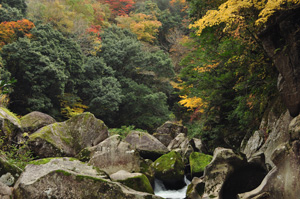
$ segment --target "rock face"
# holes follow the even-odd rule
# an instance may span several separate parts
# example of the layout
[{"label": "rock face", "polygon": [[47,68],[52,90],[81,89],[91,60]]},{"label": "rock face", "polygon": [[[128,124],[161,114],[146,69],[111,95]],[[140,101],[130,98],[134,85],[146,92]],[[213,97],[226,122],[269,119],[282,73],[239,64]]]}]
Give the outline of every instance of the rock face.
[{"label": "rock face", "polygon": [[134,147],[138,150],[141,156],[145,159],[150,159],[154,161],[155,160],[162,155],[167,153],[169,152],[168,148],[161,143],[161,142],[151,135],[147,133],[143,132],[135,131],[133,131],[127,135],[125,139],[125,141],[132,145]]},{"label": "rock face", "polygon": [[299,156],[300,154],[300,141],[298,140],[292,143],[291,145],[287,143],[278,147],[274,152],[272,156],[272,160],[276,166],[272,169],[264,179],[260,186],[253,190],[247,193],[239,194],[239,198],[241,199],[260,198],[271,199],[294,198],[298,198],[300,194],[300,180],[299,182],[300,174],[300,170],[299,166],[300,162]]},{"label": "rock face", "polygon": [[40,158],[47,157],[72,156],[73,157],[84,148],[96,145],[103,140],[108,137],[108,131],[106,125],[100,120],[95,118],[93,114],[89,113],[85,113],[75,116],[68,120],[64,122],[59,123],[55,123],[44,127],[29,136],[29,145],[34,154]]},{"label": "rock face", "polygon": [[169,144],[178,134],[183,133],[186,135],[187,133],[187,128],[181,124],[177,123],[179,122],[174,122],[168,121],[167,122],[163,124],[163,125],[159,127],[153,135],[155,137],[159,140],[166,146],[170,145]]},{"label": "rock face", "polygon": [[137,191],[145,192],[153,194],[153,189],[148,179],[144,174],[140,173],[130,173],[126,171],[122,170],[119,171],[111,175],[110,176],[111,180],[122,183],[123,184],[128,187],[129,187]]},{"label": "rock face", "polygon": [[139,172],[140,168],[140,157],[137,151],[128,143],[123,141],[119,135],[115,135],[108,138],[94,147],[88,148],[83,151],[83,153],[87,153],[90,158],[89,163],[101,169],[110,174],[114,173],[120,170],[125,170],[129,172]]},{"label": "rock face", "polygon": [[37,111],[34,111],[22,117],[20,120],[23,131],[32,133],[41,128],[48,125],[52,124],[56,122],[55,119],[48,115]]},{"label": "rock face", "polygon": [[299,79],[300,71],[300,43],[298,42],[300,39],[299,24],[300,26],[300,7],[298,6],[297,8],[293,8],[286,11],[282,11],[277,13],[274,17],[270,19],[266,29],[262,32],[259,36],[263,43],[264,48],[270,57],[272,57],[276,67],[280,73],[278,80],[278,85],[279,91],[292,117],[294,117],[298,115],[300,111],[300,77]]},{"label": "rock face", "polygon": [[135,191],[115,182],[111,182],[107,177],[107,176],[104,172],[97,170],[92,167],[77,160],[73,160],[68,158],[55,158],[53,159],[48,159],[35,162],[35,164],[27,165],[21,176],[15,185],[13,193],[15,199],[33,198],[46,199],[50,198],[65,199],[92,199],[99,198],[103,199],[122,198],[126,199],[145,198],[149,199],[160,198],[153,195]]},{"label": "rock face", "polygon": [[164,155],[159,158],[154,162],[151,164],[151,168],[153,169],[155,177],[163,182],[167,189],[168,188],[177,189],[181,188],[185,185],[184,180],[184,164],[180,155],[180,154],[174,151],[172,151],[169,153]]}]

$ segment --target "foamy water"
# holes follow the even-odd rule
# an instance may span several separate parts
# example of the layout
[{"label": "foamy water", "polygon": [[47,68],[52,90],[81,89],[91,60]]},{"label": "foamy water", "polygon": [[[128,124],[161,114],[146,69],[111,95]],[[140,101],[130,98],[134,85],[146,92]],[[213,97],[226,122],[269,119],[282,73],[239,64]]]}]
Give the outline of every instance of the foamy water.
[{"label": "foamy water", "polygon": [[155,186],[154,191],[155,195],[168,199],[184,199],[186,197],[186,193],[187,187],[191,182],[185,177],[184,176],[184,180],[186,184],[186,186],[181,189],[177,190],[166,190],[165,186],[163,184],[160,180],[156,179],[155,180]]}]

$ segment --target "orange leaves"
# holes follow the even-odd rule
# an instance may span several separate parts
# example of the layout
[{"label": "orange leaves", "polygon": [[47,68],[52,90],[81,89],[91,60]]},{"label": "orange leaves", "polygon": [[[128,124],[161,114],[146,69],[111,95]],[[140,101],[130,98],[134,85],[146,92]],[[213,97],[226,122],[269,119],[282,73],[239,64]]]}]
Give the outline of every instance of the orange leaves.
[{"label": "orange leaves", "polygon": [[111,10],[114,15],[120,16],[124,16],[128,14],[133,7],[133,5],[136,3],[132,0],[105,0],[104,2],[110,5]]},{"label": "orange leaves", "polygon": [[23,20],[18,20],[17,22],[11,21],[13,22],[2,22],[0,25],[0,47],[9,43],[11,43],[15,41],[20,37],[26,36],[26,37],[30,38],[32,37],[32,33],[31,35],[30,31],[35,25],[30,21],[26,19],[21,19]]}]

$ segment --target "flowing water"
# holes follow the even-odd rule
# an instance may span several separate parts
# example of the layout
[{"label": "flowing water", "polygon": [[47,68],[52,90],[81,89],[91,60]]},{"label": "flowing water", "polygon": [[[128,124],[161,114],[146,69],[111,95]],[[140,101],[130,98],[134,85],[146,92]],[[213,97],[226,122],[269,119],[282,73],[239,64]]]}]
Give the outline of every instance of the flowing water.
[{"label": "flowing water", "polygon": [[181,189],[177,190],[166,190],[165,186],[163,184],[160,180],[156,179],[155,180],[155,186],[154,191],[155,195],[162,197],[166,199],[184,199],[186,197],[186,193],[187,187],[190,183],[190,182],[185,175],[184,179],[186,186]]}]

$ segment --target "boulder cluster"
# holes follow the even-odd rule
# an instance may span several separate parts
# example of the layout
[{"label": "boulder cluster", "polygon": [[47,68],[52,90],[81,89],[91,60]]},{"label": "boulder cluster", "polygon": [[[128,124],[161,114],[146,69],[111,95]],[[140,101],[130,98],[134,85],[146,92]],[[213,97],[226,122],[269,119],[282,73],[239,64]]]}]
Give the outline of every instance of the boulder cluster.
[{"label": "boulder cluster", "polygon": [[202,176],[206,165],[210,162],[212,156],[203,154],[204,150],[201,140],[194,138],[190,140],[187,136],[187,131],[185,127],[175,122],[166,122],[152,135],[146,132],[132,130],[126,137],[111,133],[105,124],[90,113],[85,113],[75,116],[64,122],[57,122],[51,116],[38,112],[29,113],[20,119],[8,110],[0,107],[0,120],[1,136],[5,137],[7,142],[17,146],[26,145],[26,150],[30,151],[34,159],[23,170],[11,164],[4,155],[0,157],[0,198],[26,199],[31,198],[63,198],[78,199],[99,198],[103,199],[122,198],[162,198],[154,195],[154,179],[160,179],[166,187],[173,189],[179,189],[185,186],[184,176],[195,177]]}]

